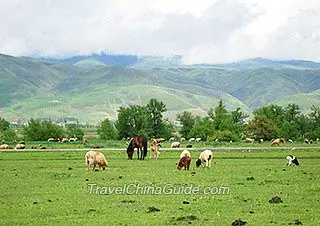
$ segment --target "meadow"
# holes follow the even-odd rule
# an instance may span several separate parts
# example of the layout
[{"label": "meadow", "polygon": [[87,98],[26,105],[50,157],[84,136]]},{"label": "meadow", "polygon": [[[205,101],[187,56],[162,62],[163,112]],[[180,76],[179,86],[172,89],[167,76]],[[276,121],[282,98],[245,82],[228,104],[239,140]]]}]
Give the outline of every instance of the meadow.
[{"label": "meadow", "polygon": [[[0,173],[1,177],[0,194],[0,225],[167,225],[181,225],[185,224],[204,225],[231,225],[233,221],[240,219],[250,225],[320,225],[320,188],[319,177],[320,149],[298,149],[294,151],[273,149],[225,151],[214,151],[214,157],[211,168],[195,168],[195,162],[200,150],[191,151],[192,156],[191,169],[178,171],[175,167],[181,151],[166,150],[162,152],[158,160],[148,158],[144,161],[138,161],[134,154],[134,160],[128,161],[125,151],[113,150],[102,150],[110,164],[106,171],[86,171],[84,156],[87,150],[62,150],[58,148],[54,150],[44,150],[0,152]],[[300,161],[300,166],[287,167],[285,157],[289,154],[294,154]],[[279,197],[282,201],[278,203],[268,202],[274,197]],[[228,188],[228,192],[220,193],[221,188]],[[142,192],[145,187],[152,188],[149,192]],[[170,193],[175,188],[175,194]]]}]

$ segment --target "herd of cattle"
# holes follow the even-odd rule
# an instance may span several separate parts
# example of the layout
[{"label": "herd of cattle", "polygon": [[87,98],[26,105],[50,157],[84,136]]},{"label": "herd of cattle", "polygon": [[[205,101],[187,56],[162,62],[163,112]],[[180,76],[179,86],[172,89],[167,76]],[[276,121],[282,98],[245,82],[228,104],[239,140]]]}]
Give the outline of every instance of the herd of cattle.
[{"label": "herd of cattle", "polygon": [[[88,171],[90,171],[92,165],[94,171],[97,166],[104,170],[108,167],[108,163],[103,153],[96,151],[88,151],[85,155],[85,161]],[[196,161],[196,167],[200,167],[201,165],[205,167],[211,167],[212,157],[213,159],[213,154],[211,150],[205,150],[200,152],[199,156]],[[183,168],[186,170],[190,170],[191,158],[191,153],[186,149],[181,152],[179,162],[176,164],[179,171]],[[158,138],[156,139],[152,138],[150,145],[150,158],[158,159],[160,154],[159,148],[164,140],[163,138]],[[287,162],[287,166],[291,166],[294,165],[298,166],[299,162],[297,158],[291,154],[286,157]],[[127,150],[129,160],[132,159],[133,152],[128,152],[134,150],[132,143],[136,138],[141,138],[140,136],[135,138],[131,138]],[[272,146],[276,143],[284,143],[285,140],[281,138],[280,139],[276,139],[272,141]],[[142,154],[143,145],[134,147],[137,149],[138,155],[139,160],[139,148]],[[146,149],[145,154],[146,156]]]}]

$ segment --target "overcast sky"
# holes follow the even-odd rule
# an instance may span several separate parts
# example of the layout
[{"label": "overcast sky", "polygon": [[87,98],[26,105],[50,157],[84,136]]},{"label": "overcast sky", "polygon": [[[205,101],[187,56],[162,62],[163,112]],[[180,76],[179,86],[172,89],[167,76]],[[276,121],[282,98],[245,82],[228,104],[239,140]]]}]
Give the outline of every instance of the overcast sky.
[{"label": "overcast sky", "polygon": [[0,0],[0,53],[16,56],[65,56],[103,52],[117,54],[158,55],[165,56],[182,55],[185,63],[211,63],[230,62],[255,57],[264,57],[274,59],[302,59],[320,62],[320,0],[314,0],[50,0]]}]

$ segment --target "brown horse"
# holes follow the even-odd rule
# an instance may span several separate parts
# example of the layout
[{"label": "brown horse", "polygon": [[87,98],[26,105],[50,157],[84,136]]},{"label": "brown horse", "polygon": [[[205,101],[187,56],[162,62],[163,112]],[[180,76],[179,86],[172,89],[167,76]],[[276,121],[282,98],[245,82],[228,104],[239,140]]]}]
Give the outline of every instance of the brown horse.
[{"label": "brown horse", "polygon": [[[146,137],[142,136],[136,136],[136,137],[131,139],[129,144],[127,148],[128,159],[132,159],[135,147],[136,149],[137,147],[138,159],[143,161],[147,154],[147,141]],[[142,152],[143,150],[143,154]]]}]

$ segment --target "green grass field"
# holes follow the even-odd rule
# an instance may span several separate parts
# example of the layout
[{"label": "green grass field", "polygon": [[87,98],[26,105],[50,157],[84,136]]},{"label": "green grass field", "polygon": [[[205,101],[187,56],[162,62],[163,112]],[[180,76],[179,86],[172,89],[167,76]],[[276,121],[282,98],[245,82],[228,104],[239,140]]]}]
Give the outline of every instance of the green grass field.
[{"label": "green grass field", "polygon": [[[238,218],[250,225],[293,225],[300,222],[304,225],[320,225],[320,189],[319,178],[320,148],[316,150],[296,150],[294,153],[302,163],[299,167],[286,167],[285,156],[291,153],[287,150],[257,151],[215,151],[213,163],[211,168],[195,168],[195,161],[200,151],[192,151],[192,166],[190,171],[176,170],[176,163],[180,155],[180,151],[168,151],[162,152],[159,160],[149,159],[142,161],[135,160],[129,161],[124,151],[103,151],[109,163],[109,167],[106,171],[92,172],[86,172],[84,158],[85,150],[77,151],[40,151],[0,152],[0,170],[1,174],[0,197],[0,225],[182,225],[186,224],[201,225],[229,225]],[[142,194],[138,186],[156,189],[163,189],[168,188],[165,192],[169,193],[171,188],[177,191],[185,188],[185,194],[160,194],[159,190],[153,194]],[[186,187],[198,187],[202,193],[206,187],[212,190],[214,194],[189,194]],[[140,194],[111,194],[114,189],[122,189],[131,185],[129,193],[138,193]],[[269,199],[279,195],[283,203],[269,203]],[[216,189],[225,187],[230,188],[228,194],[218,194]],[[89,194],[91,185],[94,194]]]}]

